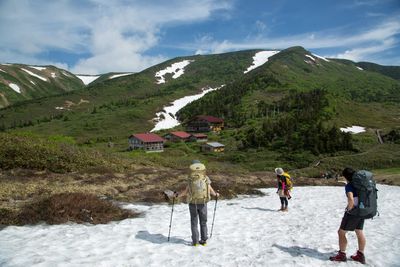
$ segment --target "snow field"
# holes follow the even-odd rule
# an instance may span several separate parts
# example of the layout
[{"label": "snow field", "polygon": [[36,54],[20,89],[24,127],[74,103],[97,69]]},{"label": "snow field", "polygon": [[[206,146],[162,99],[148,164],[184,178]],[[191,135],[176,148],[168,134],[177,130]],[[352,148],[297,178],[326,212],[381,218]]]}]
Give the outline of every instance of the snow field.
[{"label": "snow field", "polygon": [[116,74],[109,77],[108,79],[111,79],[124,76],[131,75],[135,73],[123,73],[121,74]]},{"label": "snow field", "polygon": [[173,74],[172,78],[175,79],[179,78],[180,76],[184,74],[184,68],[192,62],[194,62],[194,60],[182,60],[184,61],[174,63],[170,66],[162,70],[158,71],[155,75],[155,76],[158,80],[157,79],[157,84],[159,84],[166,83],[164,75],[168,73],[169,73]]},{"label": "snow field", "polygon": [[[179,125],[180,123],[175,117],[177,112],[188,104],[202,97],[209,92],[222,88],[224,85],[216,88],[212,88],[204,89],[201,93],[194,95],[186,96],[176,100],[172,102],[170,106],[165,106],[161,112],[156,113],[156,118],[152,119],[157,122],[155,126],[151,131],[152,132],[164,129],[169,129]],[[164,115],[164,119],[160,118]]]},{"label": "snow field", "polygon": [[[137,205],[129,204],[124,207],[145,212],[143,217],[115,222],[104,225],[65,225],[49,226],[45,225],[17,227],[8,227],[0,231],[0,266],[7,266],[308,266],[362,266],[355,262],[339,263],[331,263],[328,259],[338,248],[337,232],[346,204],[344,187],[295,187],[289,205],[289,213],[275,211],[281,206],[275,188],[262,189],[266,196],[244,196],[231,200],[218,201],[213,235],[206,247],[190,247],[191,239],[189,213],[187,204],[175,205],[174,210],[170,242],[167,242],[168,230],[171,212],[171,205]],[[366,255],[368,266],[383,266],[388,267],[400,265],[398,254],[400,247],[400,239],[397,225],[400,214],[399,202],[396,197],[400,192],[400,187],[379,185],[379,208],[380,216],[365,222],[365,233],[367,240]],[[355,234],[348,232],[348,257],[355,252],[357,245]],[[210,232],[215,201],[208,203],[208,228]]]},{"label": "snow field", "polygon": [[339,129],[343,132],[349,132],[353,134],[356,134],[360,133],[365,132],[365,127],[359,126],[350,126],[352,127],[341,128]]},{"label": "snow field", "polygon": [[99,75],[95,76],[87,75],[77,75],[75,76],[82,80],[82,82],[86,85],[87,85],[95,80],[100,77]]},{"label": "snow field", "polygon": [[21,69],[26,72],[32,76],[33,76],[40,79],[44,81],[47,81],[47,79],[30,71],[26,69],[22,68]]},{"label": "snow field", "polygon": [[10,82],[9,87],[15,91],[15,92],[20,93],[21,93],[21,89],[20,88],[17,84],[11,83]]},{"label": "snow field", "polygon": [[253,58],[253,63],[247,70],[243,72],[244,74],[249,72],[254,69],[266,63],[270,57],[280,52],[281,51],[260,51],[262,52],[257,52]]}]

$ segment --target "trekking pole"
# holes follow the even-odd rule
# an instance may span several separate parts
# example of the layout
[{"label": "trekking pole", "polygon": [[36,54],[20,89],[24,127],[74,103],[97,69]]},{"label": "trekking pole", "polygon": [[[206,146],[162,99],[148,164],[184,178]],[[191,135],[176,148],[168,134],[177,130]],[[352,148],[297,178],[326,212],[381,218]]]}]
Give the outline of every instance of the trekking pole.
[{"label": "trekking pole", "polygon": [[212,235],[214,224],[215,217],[217,204],[218,199],[218,195],[217,194],[214,208],[214,212],[213,217],[211,230],[210,235],[210,239],[212,236]]},{"label": "trekking pole", "polygon": [[170,234],[171,230],[172,220],[174,208],[174,206],[175,194],[173,197],[172,209],[170,219],[169,229],[168,238],[168,243],[170,239]]}]

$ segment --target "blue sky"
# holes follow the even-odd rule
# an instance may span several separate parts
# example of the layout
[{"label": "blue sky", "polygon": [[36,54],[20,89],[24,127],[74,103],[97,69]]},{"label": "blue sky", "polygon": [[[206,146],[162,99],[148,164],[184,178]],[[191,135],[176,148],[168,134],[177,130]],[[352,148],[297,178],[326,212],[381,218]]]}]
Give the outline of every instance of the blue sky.
[{"label": "blue sky", "polygon": [[400,65],[400,0],[394,0],[167,0],[0,0],[0,62],[21,63],[43,65],[52,64],[69,70],[75,73],[94,74],[109,72],[135,72],[174,57],[198,54],[220,53],[248,49],[282,49],[299,45],[321,56],[344,58],[356,61],[368,61],[386,65]]}]

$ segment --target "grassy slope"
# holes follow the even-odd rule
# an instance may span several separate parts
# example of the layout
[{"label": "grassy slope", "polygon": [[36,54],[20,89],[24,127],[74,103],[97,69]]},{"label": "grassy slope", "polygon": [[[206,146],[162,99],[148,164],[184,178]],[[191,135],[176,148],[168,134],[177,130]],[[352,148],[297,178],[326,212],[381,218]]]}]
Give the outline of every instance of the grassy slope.
[{"label": "grassy slope", "polygon": [[[79,89],[84,87],[82,81],[67,71],[51,66],[44,66],[47,68],[41,71],[22,64],[14,64],[10,65],[1,65],[1,69],[5,71],[0,71],[0,93],[2,93],[7,100],[8,104],[12,104],[31,99],[34,99],[62,93]],[[8,86],[9,83],[17,84],[21,89],[21,93],[17,93]],[[47,79],[47,81],[44,81],[36,77],[25,72],[22,68],[30,71],[38,75]],[[1,107],[6,106],[4,100],[0,103]],[[56,78],[52,77],[52,73],[56,75]]]},{"label": "grassy slope", "polygon": [[[135,131],[143,131],[150,130],[153,126],[151,120],[157,111],[161,110],[164,105],[178,98],[198,92],[202,88],[208,86],[219,86],[230,82],[250,64],[255,51],[247,51],[243,52],[206,56],[184,57],[196,60],[185,68],[185,74],[177,79],[171,79],[171,75],[167,77],[167,83],[158,85],[154,76],[156,72],[184,59],[180,58],[174,59],[148,69],[140,73],[96,83],[85,89],[58,96],[35,100],[25,104],[0,110],[0,114],[6,127],[20,122],[58,115],[59,119],[26,128],[25,130],[46,134],[58,134],[71,135],[83,142],[95,138],[111,137],[115,139],[123,138]],[[81,98],[90,102],[71,107],[71,111],[63,111],[55,110],[55,106],[63,106],[66,100],[78,103]]]}]

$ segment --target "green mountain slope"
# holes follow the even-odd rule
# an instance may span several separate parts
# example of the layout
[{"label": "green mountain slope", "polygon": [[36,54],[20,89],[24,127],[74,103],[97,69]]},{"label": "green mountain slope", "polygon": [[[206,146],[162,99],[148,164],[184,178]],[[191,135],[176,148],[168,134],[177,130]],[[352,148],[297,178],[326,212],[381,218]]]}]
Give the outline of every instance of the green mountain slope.
[{"label": "green mountain slope", "polygon": [[[133,133],[149,131],[154,127],[154,114],[176,99],[200,92],[202,88],[209,87],[225,86],[190,104],[179,113],[180,120],[185,120],[195,115],[206,114],[225,118],[228,127],[220,134],[209,134],[209,140],[221,142],[226,145],[225,152],[217,155],[200,153],[198,144],[170,144],[162,155],[148,155],[137,151],[123,154],[139,162],[172,167],[186,166],[189,158],[198,158],[211,164],[216,170],[222,166],[232,166],[249,170],[270,170],[278,165],[289,168],[302,168],[323,157],[325,166],[330,166],[330,160],[339,157],[343,162],[347,159],[353,159],[352,155],[360,154],[375,168],[382,166],[388,167],[398,164],[397,154],[392,152],[399,145],[387,144],[379,149],[374,149],[378,144],[374,131],[379,128],[384,135],[399,124],[400,104],[400,82],[377,72],[361,70],[351,61],[327,59],[320,58],[300,47],[293,47],[271,56],[267,63],[245,74],[245,70],[253,63],[253,56],[260,50],[245,51],[214,55],[182,57],[173,59],[147,69],[142,72],[110,79],[115,73],[105,74],[84,88],[73,91],[16,104],[0,110],[0,129],[11,133],[25,131],[46,136],[64,135],[82,145],[96,146],[118,154],[127,148],[127,137]],[[174,72],[164,75],[166,83],[159,83],[155,73],[186,60],[191,61],[184,69],[184,74],[177,78]],[[338,127],[357,125],[368,127],[365,134],[353,136],[341,133]],[[115,144],[114,148],[104,148],[109,141]]]},{"label": "green mountain slope", "polygon": [[[178,98],[188,95],[198,93],[202,88],[218,86],[232,82],[246,70],[252,63],[256,50],[205,56],[196,56],[176,58],[137,73],[112,79],[103,78],[90,84],[84,89],[66,93],[56,96],[33,100],[22,104],[9,107],[0,111],[0,127],[6,128],[23,126],[27,130],[45,134],[61,134],[74,136],[82,142],[95,138],[124,138],[133,131],[147,131],[153,128],[155,122],[151,121],[157,111],[161,110],[163,106]],[[164,75],[166,83],[158,84],[155,75],[158,71],[163,70],[175,63],[181,62],[189,59],[191,63],[184,68],[184,74],[175,80],[172,73]]]},{"label": "green mountain slope", "polygon": [[370,71],[376,72],[392,78],[398,80],[400,80],[400,67],[398,66],[384,66],[373,63],[367,62],[359,62],[355,64],[365,70]]},{"label": "green mountain slope", "polygon": [[65,70],[60,69],[53,66],[34,66],[19,64],[0,64],[0,108],[8,106],[26,100],[39,98],[71,91],[83,88],[85,84],[73,74]]}]

